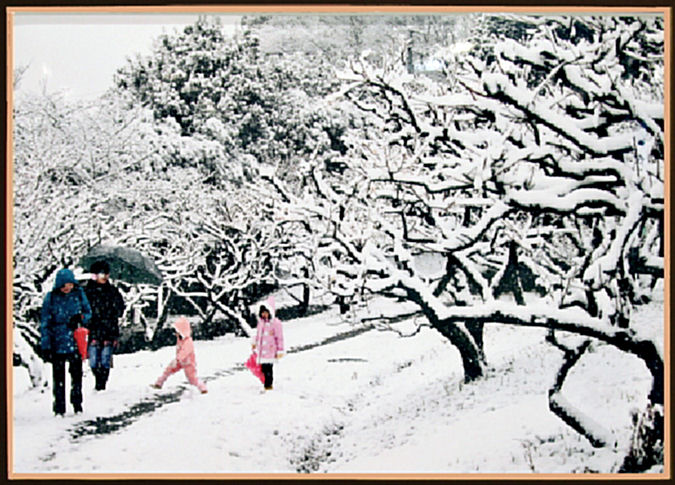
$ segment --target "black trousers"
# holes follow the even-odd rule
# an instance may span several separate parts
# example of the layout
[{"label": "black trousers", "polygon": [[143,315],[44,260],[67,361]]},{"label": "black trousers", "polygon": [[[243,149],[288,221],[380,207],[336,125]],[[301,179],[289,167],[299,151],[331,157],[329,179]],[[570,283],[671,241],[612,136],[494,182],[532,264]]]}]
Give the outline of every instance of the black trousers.
[{"label": "black trousers", "polygon": [[263,373],[264,379],[264,387],[267,389],[271,388],[273,383],[273,363],[261,363],[261,369]]},{"label": "black trousers", "polygon": [[65,372],[66,362],[68,362],[71,379],[71,384],[70,401],[76,411],[82,410],[82,358],[77,353],[73,354],[54,354],[52,361],[53,381],[53,395],[54,399],[53,406],[54,413],[64,414],[66,410],[65,391]]}]

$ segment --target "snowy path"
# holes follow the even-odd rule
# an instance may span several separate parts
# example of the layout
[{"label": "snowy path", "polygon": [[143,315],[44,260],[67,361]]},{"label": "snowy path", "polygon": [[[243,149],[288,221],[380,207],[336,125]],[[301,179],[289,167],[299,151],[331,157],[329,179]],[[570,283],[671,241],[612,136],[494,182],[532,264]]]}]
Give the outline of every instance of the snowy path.
[{"label": "snowy path", "polygon": [[[88,449],[88,441],[92,437],[99,441],[106,435],[124,433],[126,428],[141,420],[153,420],[156,415],[161,415],[165,406],[198,399],[218,401],[221,397],[220,381],[229,377],[237,377],[236,382],[245,384],[245,394],[249,397],[258,395],[257,382],[241,362],[246,358],[250,349],[247,339],[225,337],[217,341],[196,343],[200,376],[210,387],[210,394],[198,397],[181,374],[170,378],[163,390],[157,391],[147,388],[147,383],[154,380],[148,369],[154,367],[156,375],[172,356],[173,348],[165,348],[155,352],[141,352],[138,359],[133,356],[117,356],[109,389],[101,394],[87,390],[88,369],[85,369],[85,412],[79,416],[67,415],[62,421],[47,414],[50,407],[49,389],[41,393],[35,390],[27,391],[35,397],[29,410],[19,404],[15,409],[15,430],[16,470],[20,472],[19,459],[26,451],[35,451],[35,444],[46,444],[38,460],[44,470],[63,471],[59,463],[64,456],[81,446]],[[341,322],[334,315],[331,321],[325,322],[320,326],[313,325],[312,318],[298,321],[286,329],[287,341],[297,343],[289,348],[283,362],[293,358],[296,354],[354,337],[372,329],[368,326],[353,328]],[[122,390],[114,382],[120,380],[121,372],[144,374],[147,378],[132,375]],[[36,440],[33,433],[44,433],[44,424],[55,433],[46,440]],[[224,368],[215,367],[224,362],[231,364]],[[141,363],[153,359],[152,366]],[[119,361],[123,361],[122,369],[117,369]],[[280,363],[276,366],[281,369],[284,364]],[[133,360],[139,360],[136,364],[129,363]],[[29,416],[41,416],[36,420]],[[129,392],[134,386],[136,393]],[[36,408],[37,401],[42,408]]]},{"label": "snowy path", "polygon": [[[247,371],[235,372],[217,371],[218,377],[211,376],[208,395],[202,396],[190,387],[157,392],[148,391],[147,401],[166,398],[165,403],[152,409],[152,413],[109,435],[81,436],[56,445],[58,452],[51,452],[40,466],[46,471],[119,472],[149,473],[156,472],[285,472],[290,473],[315,471],[324,457],[317,444],[338,431],[357,409],[354,405],[372,389],[383,385],[383,376],[410,369],[412,357],[405,357],[406,349],[411,356],[409,341],[402,341],[393,334],[372,332],[356,340],[334,340],[328,345],[312,345],[295,354],[289,353],[276,367],[277,381],[274,392],[261,394],[259,384]],[[391,361],[373,361],[368,352],[373,346],[385,346],[403,357],[394,370]],[[448,345],[430,331],[429,335],[441,348]]]},{"label": "snowy path", "polygon": [[544,331],[500,326],[486,329],[486,350],[491,368],[487,379],[463,385],[458,352],[436,332],[428,329],[407,340],[389,332],[367,331],[351,336],[353,329],[331,314],[290,322],[284,328],[290,351],[275,367],[275,390],[262,395],[260,383],[241,365],[250,351],[249,340],[227,336],[211,342],[196,341],[199,373],[210,388],[205,396],[186,384],[182,374],[171,377],[161,392],[148,387],[172,356],[173,348],[118,357],[109,390],[99,394],[89,389],[93,378],[85,375],[85,414],[57,420],[50,415],[50,395],[33,390],[15,394],[14,445],[14,471],[18,473],[90,473],[95,474],[194,473],[491,473],[510,472],[564,473],[589,471],[611,471],[626,445],[630,408],[641,404],[648,383],[638,365],[601,347],[589,357],[580,386],[570,382],[570,400],[590,409],[616,435],[617,445],[596,451],[549,412],[545,397],[561,355],[543,342]]},{"label": "snowy path", "polygon": [[[77,424],[69,433],[74,441],[83,436],[109,434],[127,426],[147,415],[152,413],[162,406],[179,401],[184,393],[189,390],[189,384],[185,383],[172,392],[159,392],[136,403],[131,405],[130,409],[124,411],[116,415],[101,417],[83,422]],[[372,327],[364,327],[345,331],[324,339],[319,342],[307,344],[297,347],[293,347],[287,350],[287,354],[293,354],[354,337],[370,330]],[[249,372],[243,364],[238,364],[229,368],[220,370],[201,379],[207,384],[211,381],[232,375],[236,372]]]}]

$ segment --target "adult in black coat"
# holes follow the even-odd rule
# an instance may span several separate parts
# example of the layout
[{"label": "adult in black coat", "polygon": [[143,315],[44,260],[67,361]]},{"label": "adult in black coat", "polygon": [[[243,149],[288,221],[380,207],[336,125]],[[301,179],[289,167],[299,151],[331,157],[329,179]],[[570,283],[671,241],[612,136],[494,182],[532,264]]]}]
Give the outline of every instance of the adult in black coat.
[{"label": "adult in black coat", "polygon": [[118,344],[119,332],[119,319],[125,310],[125,303],[118,289],[109,282],[110,267],[106,261],[96,261],[91,267],[92,278],[85,287],[85,292],[92,310],[92,317],[88,325],[89,333],[88,355],[90,366],[95,377],[95,390],[105,390],[112,362],[112,354]]}]

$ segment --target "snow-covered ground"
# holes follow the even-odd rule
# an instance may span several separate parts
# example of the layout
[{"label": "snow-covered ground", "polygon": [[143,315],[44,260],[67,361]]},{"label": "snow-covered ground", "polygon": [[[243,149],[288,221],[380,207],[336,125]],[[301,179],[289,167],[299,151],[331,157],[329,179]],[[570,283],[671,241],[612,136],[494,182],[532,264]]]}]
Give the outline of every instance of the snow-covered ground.
[{"label": "snow-covered ground", "polygon": [[[561,362],[560,352],[544,342],[544,329],[486,325],[485,346],[490,369],[487,377],[471,384],[463,384],[459,354],[437,331],[426,328],[412,338],[400,338],[396,333],[373,330],[315,346],[329,337],[352,330],[334,311],[284,323],[288,354],[275,365],[274,391],[261,393],[261,384],[242,365],[251,351],[248,339],[228,335],[212,341],[195,341],[199,375],[206,381],[210,393],[202,395],[188,384],[182,372],[171,377],[159,392],[149,387],[174,355],[173,347],[116,356],[107,391],[95,392],[90,369],[84,372],[84,414],[75,416],[71,408],[64,418],[55,418],[51,411],[51,390],[29,389],[24,369],[14,369],[13,462],[9,465],[16,478],[46,474],[94,474],[93,478],[116,474],[164,474],[313,473],[344,474],[420,473],[447,474],[532,473],[616,473],[627,448],[631,432],[631,410],[643,407],[650,382],[648,372],[640,361],[599,343],[575,368],[564,389],[564,396],[607,430],[615,439],[608,448],[595,449],[548,410],[547,391]],[[641,310],[636,318],[641,325],[662,328],[663,306],[659,301]],[[110,431],[103,434],[92,432],[107,427]]]}]

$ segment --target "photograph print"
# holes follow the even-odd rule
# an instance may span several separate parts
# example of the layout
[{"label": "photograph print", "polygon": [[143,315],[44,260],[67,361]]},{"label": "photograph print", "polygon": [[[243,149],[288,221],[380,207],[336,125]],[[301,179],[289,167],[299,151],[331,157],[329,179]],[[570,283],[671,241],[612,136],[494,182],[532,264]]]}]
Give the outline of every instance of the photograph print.
[{"label": "photograph print", "polygon": [[6,171],[11,204],[11,328],[12,364],[8,370],[8,452],[9,478],[205,478],[334,476],[344,478],[543,478],[554,475],[651,478],[670,477],[668,290],[667,143],[671,18],[667,8],[583,8],[563,10],[399,7],[374,11],[345,6],[331,11],[220,7],[145,10],[9,8],[11,156]]}]

